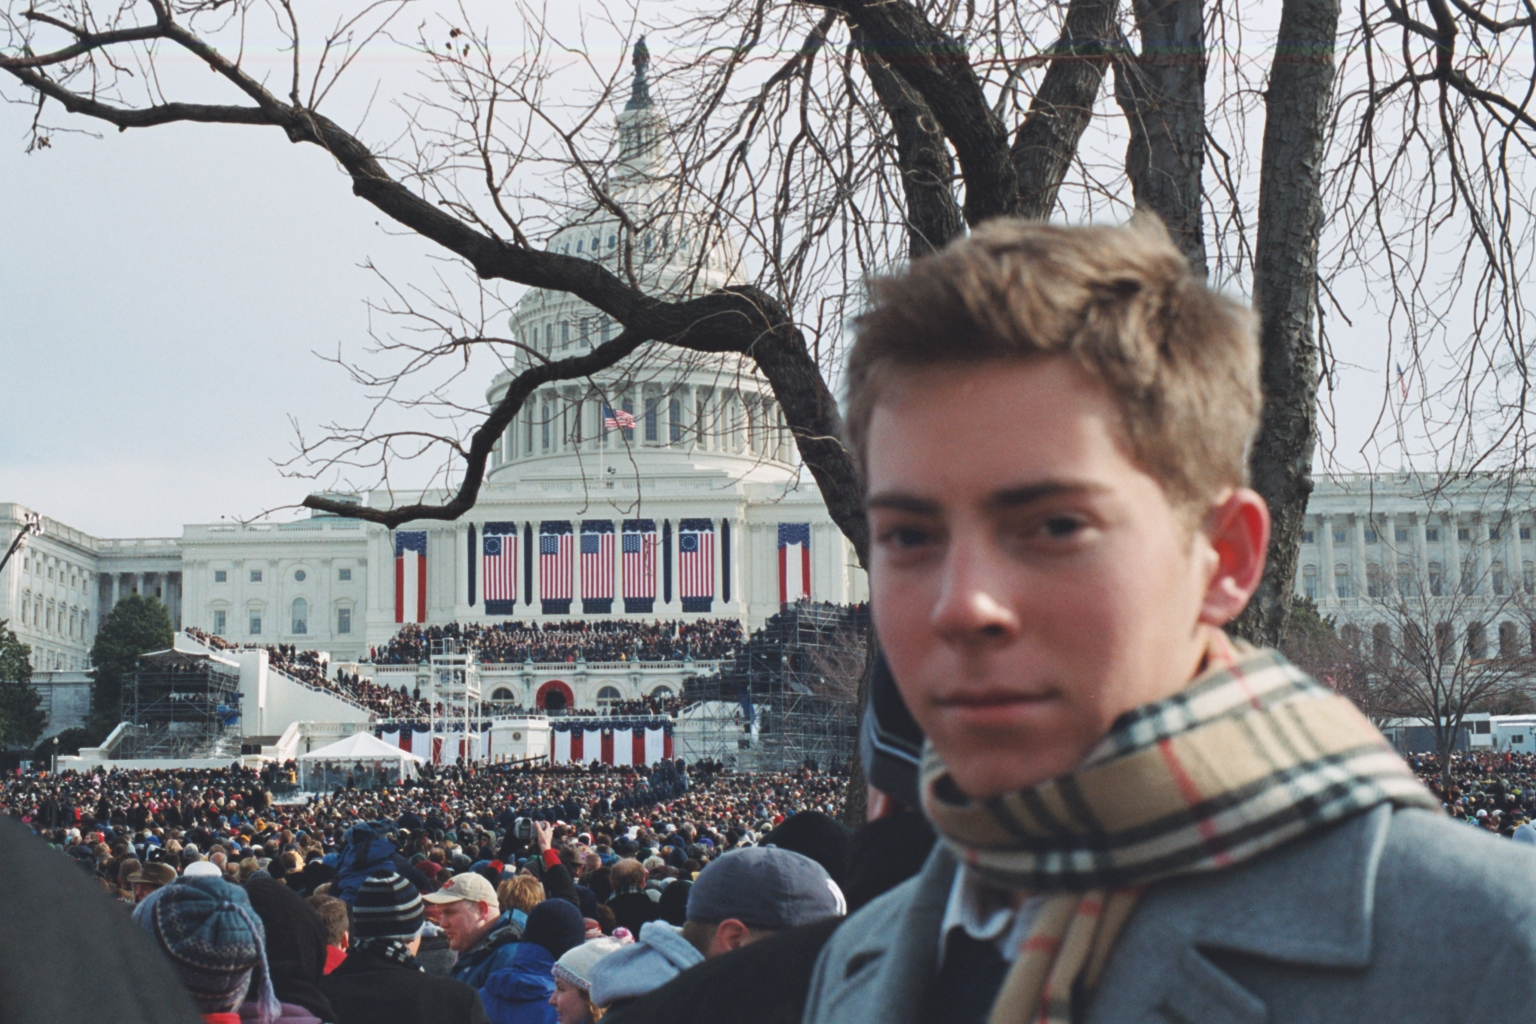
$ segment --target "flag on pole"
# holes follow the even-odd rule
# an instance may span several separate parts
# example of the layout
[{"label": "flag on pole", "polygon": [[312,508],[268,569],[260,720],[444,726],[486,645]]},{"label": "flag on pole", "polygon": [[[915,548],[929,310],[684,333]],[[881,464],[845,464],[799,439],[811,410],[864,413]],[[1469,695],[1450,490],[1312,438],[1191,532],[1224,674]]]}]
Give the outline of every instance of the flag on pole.
[{"label": "flag on pole", "polygon": [[573,543],[572,524],[568,521],[543,521],[540,526],[539,559],[541,609],[543,614],[570,614],[573,586]]},{"label": "flag on pole", "polygon": [[648,519],[624,520],[622,527],[622,552],[624,609],[626,613],[653,613],[656,591],[655,556],[657,540],[655,521]]},{"label": "flag on pole", "polygon": [[615,409],[605,405],[603,409],[604,423],[604,429],[634,429],[636,425],[636,419],[632,413],[623,409]]},{"label": "flag on pole", "polygon": [[[427,595],[427,531],[398,531],[395,536],[395,622],[402,623],[409,621],[419,623],[426,621]],[[408,613],[414,616],[407,620]]]},{"label": "flag on pole", "polygon": [[1398,384],[1399,383],[1402,398],[1405,402],[1408,397],[1408,386],[1405,375],[1405,372],[1400,363],[1396,364]]},{"label": "flag on pole", "polygon": [[682,519],[679,524],[679,569],[682,612],[711,612],[714,593],[714,525],[711,519]]},{"label": "flag on pole", "polygon": [[810,599],[811,590],[810,523],[780,523],[778,527],[778,550],[779,598],[781,605],[800,599]]},{"label": "flag on pole", "polygon": [[583,614],[608,614],[612,612],[613,597],[614,551],[615,530],[612,520],[584,520],[581,527],[580,547],[582,606]]},{"label": "flag on pole", "polygon": [[484,525],[482,547],[485,612],[489,615],[504,615],[512,613],[515,605],[517,585],[517,525],[510,522],[489,522]]}]

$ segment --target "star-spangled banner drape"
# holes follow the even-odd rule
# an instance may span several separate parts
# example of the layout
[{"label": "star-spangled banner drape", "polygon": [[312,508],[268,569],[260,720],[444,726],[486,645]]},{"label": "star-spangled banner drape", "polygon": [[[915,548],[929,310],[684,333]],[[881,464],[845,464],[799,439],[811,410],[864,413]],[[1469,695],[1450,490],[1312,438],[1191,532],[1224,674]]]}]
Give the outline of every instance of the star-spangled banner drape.
[{"label": "star-spangled banner drape", "polygon": [[608,614],[612,612],[613,599],[614,551],[615,530],[612,520],[584,520],[581,526],[580,553],[582,607],[584,614]]},{"label": "star-spangled banner drape", "polygon": [[517,524],[510,522],[487,522],[482,531],[484,598],[486,615],[512,614],[515,606],[517,586]]},{"label": "star-spangled banner drape", "polygon": [[622,547],[623,598],[625,613],[653,613],[656,593],[656,559],[657,536],[655,520],[647,519],[623,520]]}]

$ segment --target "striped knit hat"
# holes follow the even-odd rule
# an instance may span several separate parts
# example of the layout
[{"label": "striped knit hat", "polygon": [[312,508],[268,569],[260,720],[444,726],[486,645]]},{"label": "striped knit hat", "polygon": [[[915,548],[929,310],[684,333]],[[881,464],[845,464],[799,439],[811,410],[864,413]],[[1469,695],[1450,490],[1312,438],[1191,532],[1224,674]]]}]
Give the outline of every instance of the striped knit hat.
[{"label": "striped knit hat", "polygon": [[397,873],[367,878],[358,891],[353,907],[352,933],[358,939],[384,939],[399,938],[408,940],[415,937],[421,929],[424,921],[423,903],[419,893],[409,881]]},{"label": "striped knit hat", "polygon": [[265,931],[244,890],[219,878],[183,878],[154,892],[136,907],[133,919],[155,939],[203,1014],[234,1012],[245,1000],[248,988],[256,1009],[256,1019],[265,1022],[277,1019],[281,1010],[273,991],[265,954]]}]

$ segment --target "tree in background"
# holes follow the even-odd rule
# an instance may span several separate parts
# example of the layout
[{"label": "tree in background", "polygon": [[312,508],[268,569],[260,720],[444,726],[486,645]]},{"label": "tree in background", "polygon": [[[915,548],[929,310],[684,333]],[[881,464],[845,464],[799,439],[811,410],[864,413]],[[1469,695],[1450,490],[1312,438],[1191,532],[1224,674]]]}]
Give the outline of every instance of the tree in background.
[{"label": "tree in background", "polygon": [[46,715],[41,708],[41,697],[31,683],[31,648],[19,640],[16,633],[7,626],[7,620],[0,620],[0,748],[25,747],[35,742],[46,724]]},{"label": "tree in background", "polygon": [[149,652],[168,649],[172,646],[174,634],[167,608],[156,599],[133,594],[118,601],[99,627],[92,649],[94,673],[90,716],[87,727],[93,742],[100,742],[121,721],[122,685],[133,675],[139,655]]}]

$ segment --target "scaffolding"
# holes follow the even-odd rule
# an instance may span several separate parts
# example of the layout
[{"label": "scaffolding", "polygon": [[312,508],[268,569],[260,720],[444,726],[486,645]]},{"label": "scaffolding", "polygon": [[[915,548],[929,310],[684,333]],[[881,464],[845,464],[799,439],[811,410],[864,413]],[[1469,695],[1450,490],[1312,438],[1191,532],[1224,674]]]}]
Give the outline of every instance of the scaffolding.
[{"label": "scaffolding", "polygon": [[691,715],[710,721],[714,729],[697,728],[698,738],[688,744],[697,759],[715,760],[745,770],[785,770],[807,765],[824,770],[841,770],[854,759],[857,744],[858,686],[864,667],[869,622],[867,605],[847,606],[802,601],[787,605],[753,634],[736,658],[722,667],[718,675],[695,677],[684,686],[684,698],[688,705],[678,727]]},{"label": "scaffolding", "polygon": [[119,758],[238,758],[241,745],[239,671],[237,664],[209,654],[196,654],[172,649],[140,656],[132,680],[123,696],[123,713],[129,725],[120,748]]}]

